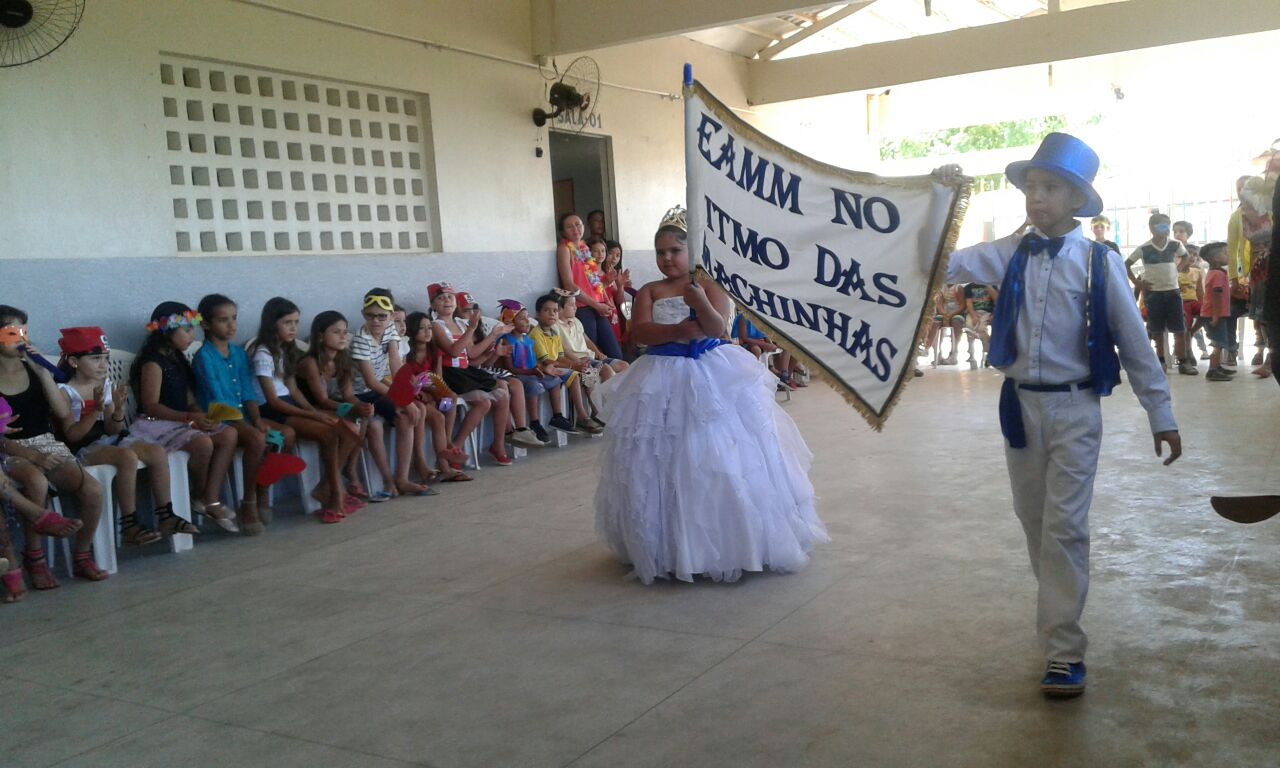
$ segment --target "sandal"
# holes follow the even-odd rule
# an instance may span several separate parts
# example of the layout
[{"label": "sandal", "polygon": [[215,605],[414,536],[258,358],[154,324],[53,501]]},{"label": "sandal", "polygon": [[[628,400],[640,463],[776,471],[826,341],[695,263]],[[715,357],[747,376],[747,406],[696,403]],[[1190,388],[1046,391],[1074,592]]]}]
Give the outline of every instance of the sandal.
[{"label": "sandal", "polygon": [[103,581],[109,578],[109,574],[98,567],[94,560],[92,550],[77,552],[73,555],[73,563],[72,572],[74,577],[92,581]]},{"label": "sandal", "polygon": [[122,543],[127,546],[144,546],[158,541],[163,537],[158,531],[148,528],[138,523],[134,513],[123,515],[120,520]]},{"label": "sandal", "polygon": [[61,587],[49,568],[44,549],[29,549],[23,552],[23,566],[31,580],[32,587],[37,590],[51,590]]},{"label": "sandal", "polygon": [[235,521],[235,517],[223,503],[219,502],[214,502],[213,504],[203,505],[203,514],[209,517],[222,528],[229,533],[238,533],[239,529]]},{"label": "sandal", "polygon": [[0,601],[0,603],[15,603],[21,601],[28,594],[23,581],[21,569],[13,569],[0,574],[0,582],[5,586],[5,593]]},{"label": "sandal", "polygon": [[46,510],[33,524],[34,530],[39,534],[45,536],[52,536],[56,538],[67,538],[78,532],[83,526],[82,521],[65,518],[52,510]]},{"label": "sandal", "polygon": [[172,502],[155,510],[157,526],[162,536],[168,537],[178,534],[185,534],[194,535],[200,532],[199,528],[192,523],[176,515],[173,511]]},{"label": "sandal", "polygon": [[368,501],[371,503],[381,503],[395,498],[395,495],[385,490],[382,490],[368,496]]},{"label": "sandal", "polygon": [[499,466],[508,467],[514,464],[513,460],[511,459],[503,453],[499,453],[491,449],[488,452],[490,455]]},{"label": "sandal", "polygon": [[429,489],[425,486],[407,481],[403,483],[397,483],[397,490],[400,495],[413,495],[418,496],[427,495],[425,492]]},{"label": "sandal", "polygon": [[[266,525],[259,519],[249,520],[250,515],[247,513],[248,507],[242,502],[239,511],[239,516],[241,520],[240,532],[244,535],[250,537],[259,535],[265,532]],[[252,517],[258,518],[258,511],[256,505],[253,508],[253,513]]]},{"label": "sandal", "polygon": [[468,455],[463,451],[451,445],[449,448],[441,452],[439,457],[444,459],[450,463],[456,465],[463,464],[468,460]]},{"label": "sandal", "polygon": [[346,517],[342,513],[331,509],[326,508],[321,510],[320,509],[319,517],[322,524],[333,524],[341,522]]},{"label": "sandal", "polygon": [[350,515],[357,511],[366,507],[368,503],[350,495],[344,497],[342,508],[343,515]]},{"label": "sandal", "polygon": [[367,490],[362,484],[357,481],[349,481],[346,487],[346,493],[349,495],[358,497],[362,499],[369,499],[369,494]]},{"label": "sandal", "polygon": [[468,482],[473,480],[473,478],[460,470],[455,470],[455,471],[442,478],[440,482]]}]

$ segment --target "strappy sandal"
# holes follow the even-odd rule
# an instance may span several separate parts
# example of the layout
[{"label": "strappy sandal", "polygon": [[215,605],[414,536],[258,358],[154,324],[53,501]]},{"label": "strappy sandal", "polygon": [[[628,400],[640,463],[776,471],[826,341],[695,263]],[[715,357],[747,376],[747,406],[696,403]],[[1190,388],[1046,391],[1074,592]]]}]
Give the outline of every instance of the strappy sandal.
[{"label": "strappy sandal", "polygon": [[122,516],[120,522],[122,543],[127,546],[144,546],[161,540],[162,536],[158,531],[148,528],[138,523],[135,514],[131,513]]},{"label": "strappy sandal", "polygon": [[34,531],[43,536],[51,536],[57,538],[67,538],[78,532],[83,526],[82,521],[65,518],[52,510],[46,510],[33,524]]},{"label": "strappy sandal", "polygon": [[172,502],[155,510],[158,529],[162,535],[167,537],[179,534],[197,534],[201,531],[192,523],[176,515],[173,510]]},{"label": "strappy sandal", "polygon": [[0,603],[15,603],[21,601],[28,594],[24,584],[21,569],[13,569],[0,574],[0,583],[4,584],[5,594],[0,599]]},{"label": "strappy sandal", "polygon": [[238,533],[240,529],[236,524],[234,515],[225,505],[220,502],[214,502],[203,507],[203,514],[214,520],[221,528],[230,533]]},{"label": "strappy sandal", "polygon": [[74,577],[92,581],[103,581],[109,578],[109,574],[98,567],[94,560],[92,550],[81,552],[76,552],[73,556],[72,572]]},{"label": "strappy sandal", "polygon": [[43,549],[29,549],[23,552],[23,566],[31,580],[32,587],[37,590],[49,590],[56,589],[61,586],[49,569],[47,559]]},{"label": "strappy sandal", "polygon": [[458,448],[451,445],[445,450],[440,453],[440,457],[452,464],[464,464],[469,457],[465,452]]}]

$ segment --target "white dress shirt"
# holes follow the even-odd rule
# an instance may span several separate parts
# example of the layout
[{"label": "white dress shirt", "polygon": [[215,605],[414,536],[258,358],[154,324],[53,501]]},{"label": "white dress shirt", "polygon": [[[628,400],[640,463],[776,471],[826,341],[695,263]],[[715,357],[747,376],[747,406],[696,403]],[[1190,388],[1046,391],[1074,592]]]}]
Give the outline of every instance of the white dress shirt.
[{"label": "white dress shirt", "polygon": [[[1087,302],[1088,268],[1091,244],[1078,226],[1065,236],[1059,255],[1052,259],[1044,249],[1029,255],[1025,273],[1023,302],[1015,329],[1016,360],[1001,371],[1019,383],[1058,385],[1081,382],[1091,378],[1087,341]],[[1150,345],[1146,328],[1133,298],[1124,264],[1119,254],[1109,251],[1107,257],[1107,310],[1110,330],[1119,352],[1119,358],[1138,400],[1147,412],[1152,433],[1176,430],[1167,379]],[[946,283],[1001,284],[1022,236],[1014,235],[954,251],[949,258]]]}]

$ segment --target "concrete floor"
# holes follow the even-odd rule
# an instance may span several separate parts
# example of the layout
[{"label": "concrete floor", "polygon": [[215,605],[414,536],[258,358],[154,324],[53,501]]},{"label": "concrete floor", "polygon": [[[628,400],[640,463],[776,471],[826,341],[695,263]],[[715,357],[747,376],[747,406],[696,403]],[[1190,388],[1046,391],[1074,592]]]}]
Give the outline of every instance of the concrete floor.
[{"label": "concrete floor", "polygon": [[0,765],[7,766],[516,766],[1274,766],[1280,763],[1280,519],[1247,528],[1217,519],[1206,500],[1213,493],[1279,492],[1280,387],[1246,375],[1230,385],[1176,376],[1172,388],[1188,454],[1170,469],[1155,461],[1144,415],[1127,389],[1105,402],[1107,434],[1093,512],[1094,578],[1085,624],[1091,635],[1089,692],[1079,700],[1046,703],[1035,690],[1042,665],[1033,637],[1034,585],[1012,513],[995,415],[998,376],[985,371],[939,369],[912,383],[883,434],[873,434],[830,389],[811,387],[787,405],[817,455],[813,476],[833,539],[800,575],[753,575],[736,584],[637,584],[593,541],[594,444],[581,440],[505,469],[486,468],[472,484],[447,486],[440,497],[389,502],[332,527],[288,516],[257,540],[210,533],[185,556],[156,552],[123,561],[121,573],[104,584],[75,583],[0,609]]}]

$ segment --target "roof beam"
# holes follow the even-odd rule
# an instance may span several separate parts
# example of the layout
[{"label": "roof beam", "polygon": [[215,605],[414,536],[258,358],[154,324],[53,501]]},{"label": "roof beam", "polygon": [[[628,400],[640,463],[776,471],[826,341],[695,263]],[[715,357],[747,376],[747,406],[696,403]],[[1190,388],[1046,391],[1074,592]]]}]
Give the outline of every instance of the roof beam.
[{"label": "roof beam", "polygon": [[845,7],[823,18],[816,21],[760,52],[760,59],[770,60],[787,49],[821,31],[830,27],[869,5],[876,0],[856,0],[845,5]]},{"label": "roof beam", "polygon": [[976,72],[1052,62],[1195,41],[1280,29],[1280,15],[1273,0],[1236,0],[1208,13],[1202,0],[1129,0],[1011,21],[777,61],[748,61],[748,102],[754,105],[866,90]]},{"label": "roof beam", "polygon": [[531,0],[534,56],[551,56],[603,48],[638,41],[672,36],[709,28],[734,25],[742,22],[799,12],[820,10],[832,6],[833,2],[817,3],[800,0],[702,0],[693,4],[687,0],[648,0],[644,2],[612,0]]}]

